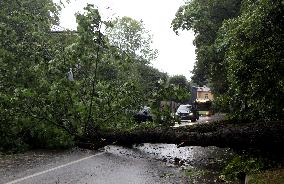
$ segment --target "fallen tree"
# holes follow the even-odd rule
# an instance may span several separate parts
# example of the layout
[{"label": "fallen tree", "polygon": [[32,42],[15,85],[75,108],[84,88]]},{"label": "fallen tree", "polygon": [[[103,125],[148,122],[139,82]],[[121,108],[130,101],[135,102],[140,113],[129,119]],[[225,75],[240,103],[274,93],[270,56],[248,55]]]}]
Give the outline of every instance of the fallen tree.
[{"label": "fallen tree", "polygon": [[98,131],[96,135],[88,142],[80,143],[81,146],[91,144],[95,148],[101,147],[106,145],[113,144],[127,146],[144,143],[162,143],[175,144],[179,147],[186,146],[216,146],[220,147],[243,148],[277,149],[281,148],[284,142],[283,136],[284,130],[284,126],[283,121],[267,122],[259,122],[249,123],[245,122],[241,123],[235,123],[228,121],[217,121],[217,122],[198,124],[192,126],[175,128],[171,127],[154,127],[156,128],[139,127],[130,131],[112,130]]}]

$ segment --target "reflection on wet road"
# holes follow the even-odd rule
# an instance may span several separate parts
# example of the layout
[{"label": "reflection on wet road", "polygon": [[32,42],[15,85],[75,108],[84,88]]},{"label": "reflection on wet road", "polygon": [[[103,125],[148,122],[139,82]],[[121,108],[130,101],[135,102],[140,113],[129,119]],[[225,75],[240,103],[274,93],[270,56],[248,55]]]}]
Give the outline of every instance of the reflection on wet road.
[{"label": "reflection on wet road", "polygon": [[[210,180],[213,182],[213,171],[217,171],[224,158],[228,158],[232,153],[230,150],[213,147],[189,147],[177,148],[176,145],[168,144],[144,144],[130,148],[125,148],[117,146],[107,146],[102,150],[97,152],[86,150],[77,149],[61,152],[54,152],[38,151],[15,155],[10,157],[0,156],[0,183],[5,183],[13,181],[19,181],[14,183],[28,184],[37,183],[70,183],[121,184],[136,183],[134,184],[177,183],[203,183]],[[186,176],[185,168],[188,168],[208,171],[211,173],[205,177],[197,178]]]}]

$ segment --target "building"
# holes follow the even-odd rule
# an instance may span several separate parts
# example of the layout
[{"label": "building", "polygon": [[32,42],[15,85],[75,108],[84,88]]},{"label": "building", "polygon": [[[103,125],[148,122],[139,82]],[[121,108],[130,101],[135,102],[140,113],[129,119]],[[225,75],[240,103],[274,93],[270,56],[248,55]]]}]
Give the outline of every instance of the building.
[{"label": "building", "polygon": [[192,104],[197,101],[213,101],[214,99],[213,93],[212,92],[210,88],[205,86],[201,87],[198,87],[192,86],[191,91],[191,98],[190,103]]},{"label": "building", "polygon": [[213,101],[214,99],[213,95],[210,88],[205,86],[201,87],[197,87],[196,94],[196,100],[206,100],[206,101],[208,100]]},{"label": "building", "polygon": [[214,99],[214,97],[210,88],[205,86],[201,87],[192,87],[192,103],[197,110],[199,114],[199,115],[204,116],[209,116],[213,114],[212,103],[212,102]]}]

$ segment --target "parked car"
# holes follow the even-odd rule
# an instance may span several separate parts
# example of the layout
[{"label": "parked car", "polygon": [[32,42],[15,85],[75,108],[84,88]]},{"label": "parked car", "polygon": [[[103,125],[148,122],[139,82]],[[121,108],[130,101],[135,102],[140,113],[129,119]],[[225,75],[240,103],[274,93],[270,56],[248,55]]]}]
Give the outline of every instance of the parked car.
[{"label": "parked car", "polygon": [[134,117],[135,121],[140,122],[138,123],[149,121],[153,121],[153,119],[152,115],[150,111],[150,107],[145,106],[144,108],[143,106],[143,109],[139,111],[139,112],[134,115]]},{"label": "parked car", "polygon": [[185,105],[180,105],[177,110],[175,115],[182,121],[186,121],[191,120],[189,121],[194,122],[199,119],[199,116],[198,111],[195,110],[192,106],[188,104],[183,104]]}]

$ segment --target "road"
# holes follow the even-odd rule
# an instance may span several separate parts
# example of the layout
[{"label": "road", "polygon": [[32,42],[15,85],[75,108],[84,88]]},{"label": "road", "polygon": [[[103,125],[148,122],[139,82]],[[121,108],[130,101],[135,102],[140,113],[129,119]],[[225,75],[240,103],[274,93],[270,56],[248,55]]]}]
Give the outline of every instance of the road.
[{"label": "road", "polygon": [[218,114],[215,114],[211,116],[202,116],[195,122],[185,121],[179,122],[181,123],[175,122],[177,123],[173,126],[175,127],[188,126],[196,124],[207,123],[211,123],[209,122],[221,120],[225,118],[225,114],[220,113],[216,113]]},{"label": "road", "polygon": [[[71,184],[75,183],[84,184],[173,184],[193,183],[218,183],[218,171],[224,160],[230,158],[234,153],[230,150],[225,148],[207,147],[185,147],[177,148],[177,146],[172,144],[144,144],[129,148],[125,148],[117,146],[107,146],[100,150],[94,151],[75,148],[70,150],[60,151],[53,151],[39,150],[18,154],[5,156],[0,154],[0,184],[44,184],[67,183]],[[194,171],[194,175],[188,176],[188,170]]]},{"label": "road", "polygon": [[36,184],[43,183],[47,184],[62,183],[78,183],[111,184],[150,183],[187,183],[187,179],[178,167],[171,167],[167,166],[167,163],[154,159],[148,158],[139,151],[129,149],[126,154],[123,148],[113,146],[107,150],[95,152],[86,150],[75,150],[75,151],[47,153],[43,151],[33,152],[18,155],[12,159],[4,161],[2,160],[0,168],[0,183],[5,183],[10,184],[14,183],[25,184]]},{"label": "road", "polygon": [[[220,164],[224,158],[229,158],[232,154],[231,150],[212,147],[189,147],[177,148],[176,145],[168,144],[144,144],[133,148],[126,148],[115,146],[106,146],[103,150],[97,151],[83,150],[78,148],[64,151],[45,151],[41,150],[8,156],[0,156],[0,183],[13,184],[44,184],[67,183],[71,184],[75,183],[84,184],[156,184],[162,183],[166,184],[185,183],[189,183],[196,180],[196,183],[210,183],[214,181],[218,178],[218,169]],[[206,175],[194,178],[186,176],[186,172],[185,168],[195,169],[197,173],[206,173]]]}]

